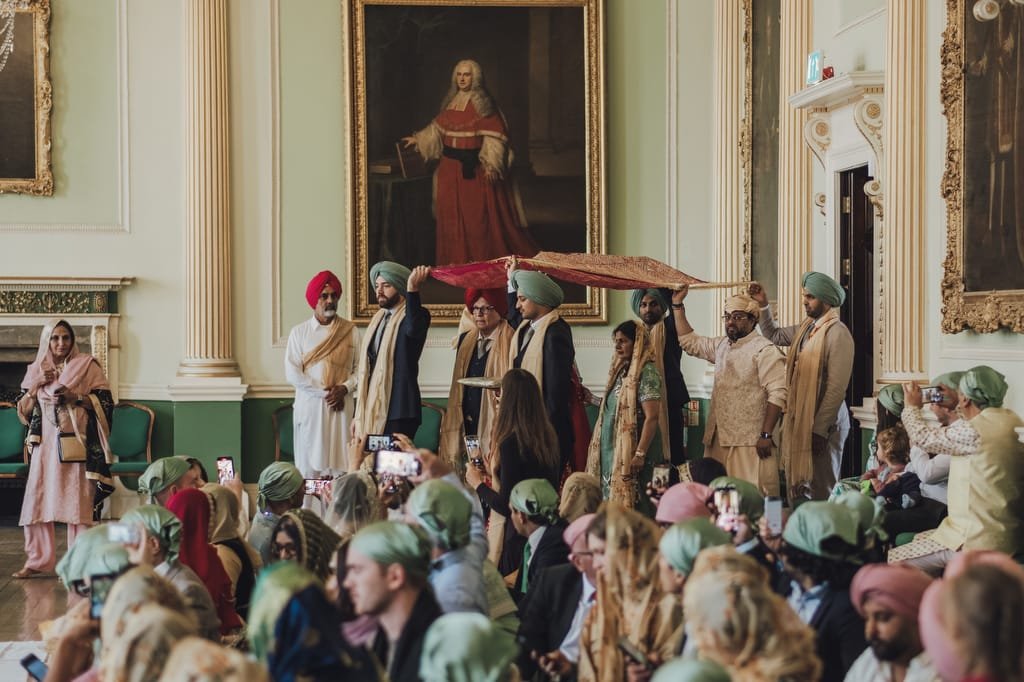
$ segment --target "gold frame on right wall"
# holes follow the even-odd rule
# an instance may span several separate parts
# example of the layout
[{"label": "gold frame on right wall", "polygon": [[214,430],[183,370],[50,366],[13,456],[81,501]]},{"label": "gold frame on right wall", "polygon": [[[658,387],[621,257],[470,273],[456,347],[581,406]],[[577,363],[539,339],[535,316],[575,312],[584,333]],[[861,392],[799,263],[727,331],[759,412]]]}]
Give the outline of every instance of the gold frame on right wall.
[{"label": "gold frame on right wall", "polygon": [[[947,22],[941,53],[941,97],[947,124],[946,167],[942,181],[942,192],[947,207],[947,245],[942,282],[942,332],[952,334],[968,329],[981,333],[992,333],[1003,327],[1017,333],[1024,333],[1024,289],[999,289],[967,291],[965,272],[965,146],[970,145],[985,145],[985,139],[966,140],[965,93],[966,21],[975,21],[966,10],[965,1],[973,5],[973,0],[947,0]],[[1024,189],[1022,191],[1018,200],[1024,200]]]}]

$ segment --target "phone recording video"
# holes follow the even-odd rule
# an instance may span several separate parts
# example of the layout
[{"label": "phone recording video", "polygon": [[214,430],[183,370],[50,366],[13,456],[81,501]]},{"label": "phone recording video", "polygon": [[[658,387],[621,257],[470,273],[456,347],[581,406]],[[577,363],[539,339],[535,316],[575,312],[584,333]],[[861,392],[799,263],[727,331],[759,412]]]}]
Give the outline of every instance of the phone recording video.
[{"label": "phone recording video", "polygon": [[34,654],[28,654],[19,661],[21,665],[32,679],[41,682],[45,679],[48,674],[48,667]]},{"label": "phone recording video", "polygon": [[223,485],[228,481],[233,480],[235,475],[234,470],[233,459],[230,457],[222,456],[217,458],[218,484]]},{"label": "phone recording video", "polygon": [[783,530],[782,511],[782,501],[781,497],[769,496],[764,499],[764,514],[767,526],[769,536],[774,537],[780,536]]},{"label": "phone recording video", "polygon": [[397,447],[393,434],[368,434],[364,452],[377,452],[383,450],[391,450]]},{"label": "phone recording video", "polygon": [[111,588],[117,577],[116,574],[91,575],[90,582],[90,617],[95,620],[99,620],[102,613],[103,607]]},{"label": "phone recording video", "polygon": [[937,386],[926,386],[921,388],[922,400],[925,403],[942,403],[944,398],[941,388]]},{"label": "phone recording video", "polygon": [[467,455],[470,462],[475,466],[479,468],[483,468],[483,460],[480,449],[480,440],[478,436],[472,435],[467,435],[464,439]]},{"label": "phone recording video", "polygon": [[380,475],[396,476],[406,478],[419,475],[421,471],[421,463],[414,453],[392,450],[380,450],[376,454],[375,472]]},{"label": "phone recording video", "polygon": [[325,490],[330,489],[332,481],[329,479],[304,479],[304,492],[306,495],[321,496]]},{"label": "phone recording video", "polygon": [[108,540],[113,543],[118,543],[126,545],[136,545],[140,542],[139,529],[132,524],[116,522],[107,525],[107,532]]},{"label": "phone recording video", "polygon": [[664,465],[657,465],[653,467],[651,485],[657,491],[667,489],[669,485],[670,466]]},{"label": "phone recording video", "polygon": [[731,533],[736,530],[739,513],[739,502],[740,500],[739,491],[730,486],[714,490],[714,503],[718,513],[716,524],[721,528]]}]

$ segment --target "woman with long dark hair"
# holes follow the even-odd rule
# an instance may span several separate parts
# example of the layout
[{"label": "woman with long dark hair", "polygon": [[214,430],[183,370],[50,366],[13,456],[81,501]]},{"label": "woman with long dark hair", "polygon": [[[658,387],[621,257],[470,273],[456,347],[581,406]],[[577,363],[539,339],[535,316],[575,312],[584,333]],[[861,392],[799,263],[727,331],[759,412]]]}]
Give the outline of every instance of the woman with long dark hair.
[{"label": "woman with long dark hair", "polygon": [[[497,565],[503,576],[517,569],[526,540],[510,529],[504,529],[504,522],[510,515],[509,496],[513,487],[522,480],[537,478],[547,479],[557,490],[560,458],[557,436],[548,418],[540,388],[533,375],[523,369],[512,369],[503,377],[497,417],[491,442],[499,445],[486,454],[483,466],[467,466],[466,482],[476,490],[481,502],[491,510],[489,537],[493,549],[501,547]],[[491,476],[491,487],[484,482],[485,473]]]}]

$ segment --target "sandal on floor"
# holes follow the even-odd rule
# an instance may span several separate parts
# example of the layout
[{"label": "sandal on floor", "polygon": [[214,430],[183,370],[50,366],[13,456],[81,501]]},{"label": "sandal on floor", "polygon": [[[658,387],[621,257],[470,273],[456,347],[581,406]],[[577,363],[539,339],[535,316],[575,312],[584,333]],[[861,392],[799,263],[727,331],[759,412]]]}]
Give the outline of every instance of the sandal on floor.
[{"label": "sandal on floor", "polygon": [[19,579],[46,578],[53,577],[53,574],[35,569],[25,567],[20,570],[12,574],[12,578]]}]

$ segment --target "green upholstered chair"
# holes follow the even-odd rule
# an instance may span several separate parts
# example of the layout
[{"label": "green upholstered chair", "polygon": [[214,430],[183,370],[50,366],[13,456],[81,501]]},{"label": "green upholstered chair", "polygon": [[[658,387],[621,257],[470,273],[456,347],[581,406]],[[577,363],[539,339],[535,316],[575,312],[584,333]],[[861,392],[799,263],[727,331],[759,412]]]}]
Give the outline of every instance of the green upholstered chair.
[{"label": "green upholstered chair", "polygon": [[412,441],[419,447],[424,448],[436,453],[439,447],[440,439],[440,427],[446,410],[432,403],[421,402],[421,424]]},{"label": "green upholstered chair", "polygon": [[275,446],[275,461],[281,461],[294,462],[293,404],[287,404],[276,409],[271,415]]},{"label": "green upholstered chair", "polygon": [[128,479],[138,479],[152,461],[152,435],[155,419],[155,415],[152,409],[145,405],[129,401],[120,401],[114,408],[109,444],[113,460],[111,467],[112,475],[121,479],[122,484],[131,489],[136,489],[136,480],[129,483]]},{"label": "green upholstered chair", "polygon": [[27,449],[25,443],[27,428],[18,418],[16,407],[12,402],[0,402],[0,478],[22,478],[27,477],[29,469]]}]

